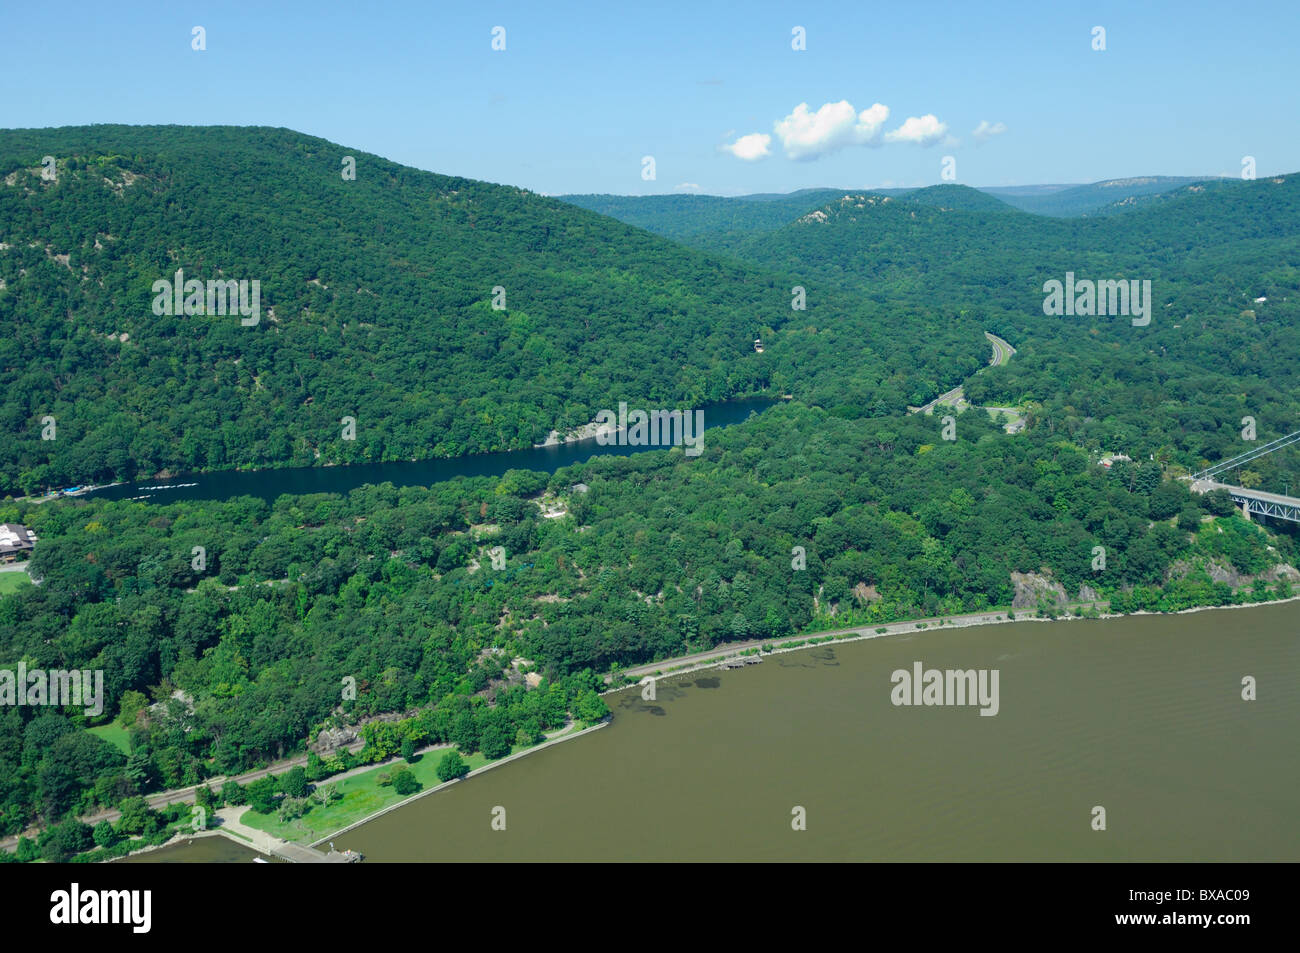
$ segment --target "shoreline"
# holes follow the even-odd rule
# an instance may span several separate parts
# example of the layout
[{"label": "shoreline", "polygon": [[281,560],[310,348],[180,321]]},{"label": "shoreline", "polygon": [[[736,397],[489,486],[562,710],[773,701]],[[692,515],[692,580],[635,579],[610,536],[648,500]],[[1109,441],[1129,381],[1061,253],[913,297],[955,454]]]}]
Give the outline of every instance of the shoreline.
[{"label": "shoreline", "polygon": [[[779,642],[767,640],[723,650],[698,663],[653,674],[655,680],[716,668],[758,648],[758,657],[802,651],[834,643],[853,642],[920,632],[933,628],[944,629],[1026,622],[1040,623],[1094,621],[1142,616],[1172,616],[1220,610],[1246,609],[1300,602],[1300,594],[1288,598],[1223,606],[1198,606],[1166,613],[1143,610],[1130,613],[1102,613],[1093,618],[1072,615],[1054,618],[1030,615],[1007,619],[1007,612],[947,617],[933,617],[791,637]],[[473,769],[463,777],[430,787],[380,809],[310,842],[284,841],[313,849],[416,801],[497,767],[608,726],[612,721],[608,718],[585,728],[569,731],[560,736]],[[218,827],[189,834],[179,834],[163,844],[148,846],[107,862],[179,845],[200,837],[221,836],[258,853],[272,853],[231,830]],[[600,693],[601,697],[640,687],[644,680],[608,689]],[[772,652],[762,652],[760,645],[774,643]],[[384,765],[376,765],[366,770],[380,770]],[[874,628],[886,628],[886,632],[875,632]],[[800,641],[800,645],[790,645],[790,641]],[[268,833],[267,837],[284,840]]]},{"label": "shoreline", "polygon": [[[527,756],[541,750],[570,740],[607,726],[611,722],[607,719],[587,727],[569,731],[536,745],[473,769],[463,777],[426,788],[378,810],[312,841],[290,841],[260,829],[241,825],[264,836],[267,840],[265,845],[256,838],[249,838],[224,825],[186,834],[178,833],[172,838],[161,844],[147,846],[100,863],[110,863],[170,847],[175,847],[198,838],[219,836],[259,854],[279,856],[270,845],[273,841],[312,849],[404,806],[501,765]],[[365,767],[359,773],[378,771],[400,759],[390,759],[385,762]],[[437,745],[423,750],[425,755],[434,750],[453,750],[449,745]],[[329,783],[330,779],[325,779],[322,783]]]},{"label": "shoreline", "polygon": [[[1300,601],[1300,594],[1289,598],[1226,606],[1200,606],[1168,613],[1141,611],[1130,613],[1102,613],[1093,620],[1079,615],[1054,618],[1027,615],[1008,619],[1005,612],[987,614],[1001,618],[977,618],[974,614],[961,617],[939,617],[892,623],[874,628],[894,628],[885,632],[861,632],[856,629],[838,630],[857,634],[837,637],[831,633],[809,635],[802,639],[798,636],[793,637],[793,641],[804,641],[801,645],[776,645],[772,652],[758,652],[759,657],[802,651],[833,643],[859,641],[925,631],[930,628],[956,628],[1024,622],[1040,623],[1094,621],[1142,616],[1179,615],[1225,609],[1247,609]],[[306,845],[313,849],[422,798],[443,790],[469,778],[552,745],[561,743],[607,726],[612,722],[610,718],[487,764],[460,778],[426,789],[377,811]],[[737,649],[722,657],[712,658],[699,664],[665,673],[657,678],[688,674],[718,666],[741,655],[748,649]],[[638,688],[641,682],[601,691],[602,696]],[[925,629],[915,628],[919,624],[925,624]]]},{"label": "shoreline", "polygon": [[610,432],[607,426],[603,427],[596,422],[592,421],[570,431],[562,436],[560,431],[553,429],[548,435],[545,441],[533,444],[533,449],[539,449],[576,443],[591,439],[603,432]]},{"label": "shoreline", "polygon": [[[751,640],[733,647],[706,650],[708,657],[693,663],[688,660],[695,656],[682,656],[640,666],[619,674],[637,678],[636,682],[609,688],[599,693],[601,697],[641,686],[646,678],[660,679],[721,667],[723,663],[749,656],[763,657],[814,648],[833,643],[845,643],[926,631],[933,628],[946,629],[1028,622],[1050,623],[1056,622],[1096,621],[1144,616],[1171,616],[1220,610],[1247,609],[1300,601],[1300,594],[1288,598],[1221,606],[1197,606],[1171,612],[1141,610],[1129,613],[1100,612],[1096,617],[1065,615],[1054,618],[1034,615],[1006,617],[1017,610],[948,616],[930,617],[784,637],[779,639]],[[774,650],[766,652],[760,647],[772,643]],[[606,673],[605,678],[613,679],[616,673]],[[660,671],[659,666],[672,666],[678,666]],[[884,627],[884,632],[874,631]]]},{"label": "shoreline", "polygon": [[527,756],[546,748],[583,736],[607,726],[610,722],[608,718],[585,728],[567,732],[560,736],[486,764],[469,772],[461,778],[454,779],[420,791],[349,824],[314,841],[307,843],[307,847],[315,849],[321,844],[329,841],[407,805],[499,766]]}]

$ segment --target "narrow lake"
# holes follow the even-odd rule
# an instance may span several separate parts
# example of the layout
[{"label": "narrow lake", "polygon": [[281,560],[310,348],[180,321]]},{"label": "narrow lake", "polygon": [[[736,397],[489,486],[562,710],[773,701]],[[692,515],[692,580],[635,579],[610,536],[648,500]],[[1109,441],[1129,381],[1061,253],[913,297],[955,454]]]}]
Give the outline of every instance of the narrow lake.
[{"label": "narrow lake", "polygon": [[[733,672],[707,671],[661,680],[653,703],[632,689],[606,697],[616,715],[605,729],[500,767],[409,805],[337,838],[338,847],[361,851],[369,862],[518,860],[1265,861],[1300,861],[1300,637],[1300,602],[1251,608],[1095,621],[1010,624],[920,632],[788,653]],[[999,711],[989,718],[974,707],[904,707],[891,703],[891,673],[920,661],[926,668],[999,670]],[[1242,700],[1244,676],[1257,680],[1258,701]],[[806,809],[807,830],[791,830],[792,809]],[[1091,829],[1096,806],[1106,810],[1106,831]],[[506,831],[492,830],[493,809],[506,811]]]},{"label": "narrow lake", "polygon": [[[602,446],[593,438],[572,443],[463,457],[340,466],[221,472],[182,475],[166,480],[145,480],[102,489],[86,495],[96,499],[133,499],[164,504],[189,500],[227,499],[247,495],[272,501],[282,494],[345,493],[363,485],[389,482],[396,486],[425,486],[463,476],[499,476],[512,469],[551,472],[601,455],[626,455],[664,448],[655,446]],[[770,398],[756,397],[703,407],[706,430],[739,423],[779,402]]]}]

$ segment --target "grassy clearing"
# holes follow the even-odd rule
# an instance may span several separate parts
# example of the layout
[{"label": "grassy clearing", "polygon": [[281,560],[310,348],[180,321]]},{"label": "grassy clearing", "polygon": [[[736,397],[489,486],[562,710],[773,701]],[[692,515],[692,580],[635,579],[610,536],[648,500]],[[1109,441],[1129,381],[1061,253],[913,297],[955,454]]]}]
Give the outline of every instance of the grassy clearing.
[{"label": "grassy clearing", "polygon": [[115,722],[108,724],[87,729],[91,733],[112,744],[125,754],[130,754],[128,730]]},{"label": "grassy clearing", "polygon": [[0,573],[0,597],[18,592],[21,589],[32,585],[30,579],[25,571],[10,571]]},{"label": "grassy clearing", "polygon": [[[335,784],[343,797],[326,806],[314,805],[305,816],[291,821],[282,821],[274,814],[263,815],[247,809],[240,817],[240,823],[285,840],[307,844],[415,795],[399,796],[391,786],[379,786],[378,779],[379,773],[389,773],[404,761],[399,760],[335,782],[326,779],[318,784]],[[409,768],[421,785],[417,794],[441,784],[436,774],[437,765],[447,749],[440,749],[422,754]],[[462,758],[473,771],[488,765],[488,760],[480,751]],[[512,755],[536,746],[513,746]],[[551,740],[574,733],[577,727],[553,736]]]}]

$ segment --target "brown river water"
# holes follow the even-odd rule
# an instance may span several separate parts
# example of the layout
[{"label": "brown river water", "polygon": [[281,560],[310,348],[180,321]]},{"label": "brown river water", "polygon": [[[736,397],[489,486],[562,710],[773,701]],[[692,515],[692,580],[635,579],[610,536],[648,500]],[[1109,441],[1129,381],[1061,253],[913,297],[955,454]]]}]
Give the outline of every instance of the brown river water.
[{"label": "brown river water", "polygon": [[[1254,608],[1091,621],[1009,624],[927,631],[785,653],[737,671],[708,670],[659,680],[653,702],[634,689],[605,697],[614,713],[612,725],[451,786],[336,838],[338,848],[359,850],[368,861],[614,860],[1298,861],[1300,849],[1300,602]],[[977,705],[893,705],[893,671],[911,672],[916,661],[929,669],[997,670],[998,713],[983,717]],[[176,847],[141,856],[139,860],[248,860],[250,854],[232,844],[234,856],[199,857],[217,848]],[[1242,700],[1245,676],[1256,679],[1257,701]],[[1093,830],[1095,807],[1105,808],[1105,830]],[[794,809],[802,807],[807,829],[793,830]]]}]

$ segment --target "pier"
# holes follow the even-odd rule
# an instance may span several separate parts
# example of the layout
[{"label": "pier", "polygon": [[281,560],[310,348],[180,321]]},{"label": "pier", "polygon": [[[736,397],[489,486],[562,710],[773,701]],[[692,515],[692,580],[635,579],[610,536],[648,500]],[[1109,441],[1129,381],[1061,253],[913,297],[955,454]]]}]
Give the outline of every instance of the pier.
[{"label": "pier", "polygon": [[238,816],[245,810],[242,806],[217,809],[217,826],[211,832],[230,839],[246,847],[250,846],[262,854],[274,856],[289,863],[354,863],[362,861],[364,856],[353,850],[337,851],[331,843],[328,848],[309,846],[284,840],[266,832],[246,826],[239,821]]},{"label": "pier", "polygon": [[297,844],[282,841],[270,847],[269,852],[282,859],[292,863],[353,863],[362,861],[362,855],[352,850],[339,851],[331,849],[327,852]]}]

